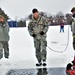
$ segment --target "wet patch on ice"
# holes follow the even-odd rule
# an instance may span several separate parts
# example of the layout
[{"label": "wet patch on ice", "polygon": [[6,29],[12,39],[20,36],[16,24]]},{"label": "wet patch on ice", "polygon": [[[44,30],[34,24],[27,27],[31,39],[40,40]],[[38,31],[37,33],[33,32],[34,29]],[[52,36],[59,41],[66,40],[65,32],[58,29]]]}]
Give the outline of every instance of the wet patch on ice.
[{"label": "wet patch on ice", "polygon": [[6,75],[66,75],[65,70],[65,68],[63,67],[61,68],[43,68],[31,69],[14,69],[9,71]]},{"label": "wet patch on ice", "polygon": [[51,75],[66,75],[65,68],[51,68],[50,70],[49,68],[48,74]]},{"label": "wet patch on ice", "polygon": [[35,69],[12,69],[14,70],[10,70],[6,75],[35,75]]}]

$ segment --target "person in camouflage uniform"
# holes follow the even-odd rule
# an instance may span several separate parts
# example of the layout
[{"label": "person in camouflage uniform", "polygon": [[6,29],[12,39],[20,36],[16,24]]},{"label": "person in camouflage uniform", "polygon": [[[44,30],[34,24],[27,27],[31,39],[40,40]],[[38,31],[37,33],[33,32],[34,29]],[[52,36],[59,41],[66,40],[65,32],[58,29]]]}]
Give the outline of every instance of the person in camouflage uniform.
[{"label": "person in camouflage uniform", "polygon": [[[71,10],[72,14],[72,19],[71,30],[73,34],[73,47],[75,51],[75,8],[74,6]],[[74,54],[74,63],[75,61],[75,52]]]},{"label": "person in camouflage uniform", "polygon": [[9,47],[8,43],[9,39],[9,33],[8,35],[9,31],[9,27],[7,23],[6,23],[4,18],[1,14],[0,17],[0,59],[3,58],[3,51],[4,49],[4,54],[5,58],[9,58]]},{"label": "person in camouflage uniform", "polygon": [[36,51],[36,57],[38,61],[39,62],[35,65],[37,66],[41,66],[42,64],[42,60],[43,62],[43,66],[46,66],[47,53],[46,48],[47,47],[46,34],[48,30],[49,26],[48,28],[48,23],[46,19],[40,16],[38,10],[37,9],[33,9],[32,11],[33,15],[33,17],[31,21],[29,22],[28,29],[29,33],[34,39],[34,44]]},{"label": "person in camouflage uniform", "polygon": [[72,23],[71,28],[73,35],[73,47],[75,51],[75,7],[73,7],[71,11],[73,15]]}]

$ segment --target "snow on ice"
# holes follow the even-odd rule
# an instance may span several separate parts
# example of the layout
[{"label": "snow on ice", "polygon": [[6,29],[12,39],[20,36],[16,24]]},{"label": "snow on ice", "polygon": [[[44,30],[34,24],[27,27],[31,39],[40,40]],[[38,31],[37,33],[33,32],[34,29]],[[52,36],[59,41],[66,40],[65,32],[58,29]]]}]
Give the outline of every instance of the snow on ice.
[{"label": "snow on ice", "polygon": [[[11,69],[19,69],[32,68],[36,68],[36,66],[35,65],[37,61],[35,55],[35,50],[34,46],[33,39],[29,34],[27,28],[27,27],[23,28],[10,28],[10,34],[9,32],[10,36],[9,46],[10,48],[10,58],[8,59],[2,58],[0,61],[0,75],[4,75]],[[47,49],[47,68],[51,68],[55,67],[53,68],[62,67],[66,67],[67,63],[71,62],[73,59],[74,51],[72,45],[72,33],[69,25],[69,41],[68,46],[65,52],[61,53],[57,53],[52,51],[48,48]],[[65,29],[65,32],[64,33],[60,33],[60,26],[50,26],[47,35],[48,46],[54,50],[59,51],[63,51],[66,47],[68,40],[67,42],[68,36],[68,25],[66,25],[64,29]]]}]

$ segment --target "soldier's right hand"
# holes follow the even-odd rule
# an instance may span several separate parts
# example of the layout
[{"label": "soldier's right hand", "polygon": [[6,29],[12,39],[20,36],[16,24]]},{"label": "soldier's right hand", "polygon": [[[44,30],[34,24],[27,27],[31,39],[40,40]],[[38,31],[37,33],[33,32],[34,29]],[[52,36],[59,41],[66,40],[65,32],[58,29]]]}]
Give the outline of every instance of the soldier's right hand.
[{"label": "soldier's right hand", "polygon": [[34,34],[31,36],[36,37],[36,35]]}]

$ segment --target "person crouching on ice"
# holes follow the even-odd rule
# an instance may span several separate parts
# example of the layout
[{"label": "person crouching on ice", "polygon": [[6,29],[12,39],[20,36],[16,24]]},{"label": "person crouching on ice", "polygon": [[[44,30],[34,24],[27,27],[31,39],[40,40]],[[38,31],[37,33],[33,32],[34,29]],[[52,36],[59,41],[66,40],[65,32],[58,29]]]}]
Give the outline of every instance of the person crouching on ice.
[{"label": "person crouching on ice", "polygon": [[4,54],[5,58],[9,58],[9,47],[8,43],[9,39],[9,33],[8,35],[9,31],[9,27],[6,21],[5,22],[5,18],[1,15],[0,16],[0,47],[3,47],[1,48],[0,49],[0,59],[3,58],[3,51],[4,49]]},{"label": "person crouching on ice", "polygon": [[67,65],[66,70],[66,74],[69,75],[75,75],[75,70],[71,68],[74,66],[70,63],[68,64]]},{"label": "person crouching on ice", "polygon": [[33,15],[32,19],[29,23],[28,28],[29,33],[34,39],[34,44],[36,51],[36,57],[38,61],[39,62],[35,65],[38,66],[42,66],[40,65],[46,66],[47,53],[46,46],[47,48],[46,34],[48,30],[49,27],[48,24],[47,20],[39,15],[39,13],[37,9],[33,9],[32,11]]}]

